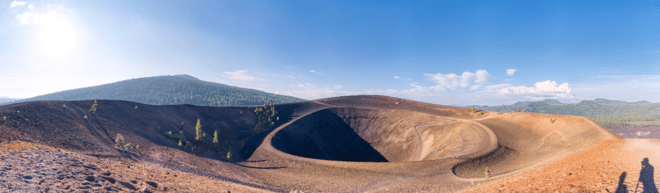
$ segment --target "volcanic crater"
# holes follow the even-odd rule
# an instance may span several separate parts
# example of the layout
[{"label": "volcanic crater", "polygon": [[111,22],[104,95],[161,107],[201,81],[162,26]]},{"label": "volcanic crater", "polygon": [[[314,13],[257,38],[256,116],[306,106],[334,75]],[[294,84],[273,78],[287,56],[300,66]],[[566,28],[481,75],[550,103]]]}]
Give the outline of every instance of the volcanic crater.
[{"label": "volcanic crater", "polygon": [[[586,118],[572,116],[529,113],[500,113],[432,104],[384,96],[363,95],[321,99],[312,101],[274,105],[278,118],[270,127],[256,127],[257,134],[250,131],[255,119],[254,107],[206,107],[187,105],[171,105],[155,106],[122,101],[99,100],[96,113],[89,112],[94,101],[46,101],[15,104],[0,107],[0,117],[6,116],[8,120],[0,120],[0,144],[30,143],[73,152],[80,155],[102,160],[122,160],[133,167],[175,171],[188,175],[190,179],[205,178],[203,186],[183,183],[172,183],[165,189],[158,185],[144,186],[143,190],[160,191],[174,190],[179,191],[204,190],[216,192],[220,189],[250,192],[300,190],[315,192],[450,192],[466,190],[495,182],[533,170],[607,140],[623,139],[609,130]],[[202,131],[210,138],[215,130],[219,131],[218,139],[229,147],[224,150],[209,149],[204,146],[181,148],[176,141],[167,136],[166,132],[179,133],[192,141],[195,134],[194,126],[197,119],[202,123]],[[121,134],[134,145],[140,145],[140,150],[124,152],[114,148],[116,134]],[[167,184],[164,180],[144,171],[143,181],[152,184]],[[126,168],[109,166],[110,173],[122,173]],[[14,186],[13,190],[35,190],[33,186]],[[488,166],[490,176],[485,176],[484,170]],[[89,171],[86,176],[101,176]]]}]

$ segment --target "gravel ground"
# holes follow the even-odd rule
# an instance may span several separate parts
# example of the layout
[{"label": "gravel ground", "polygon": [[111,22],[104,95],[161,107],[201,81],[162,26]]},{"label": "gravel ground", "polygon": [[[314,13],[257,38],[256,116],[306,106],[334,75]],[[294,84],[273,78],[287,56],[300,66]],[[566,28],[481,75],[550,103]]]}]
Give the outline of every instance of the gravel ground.
[{"label": "gravel ground", "polygon": [[193,174],[147,164],[135,162],[121,158],[100,158],[26,142],[13,142],[0,146],[0,192],[146,192],[265,192],[261,190]]}]

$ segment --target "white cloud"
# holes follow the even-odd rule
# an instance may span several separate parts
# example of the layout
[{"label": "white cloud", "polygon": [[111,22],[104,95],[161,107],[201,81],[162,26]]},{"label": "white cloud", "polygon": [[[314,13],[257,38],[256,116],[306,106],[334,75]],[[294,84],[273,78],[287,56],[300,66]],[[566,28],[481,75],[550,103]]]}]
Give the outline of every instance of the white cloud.
[{"label": "white cloud", "polygon": [[483,85],[471,85],[469,90],[472,91],[477,90],[483,87]]},{"label": "white cloud", "polygon": [[491,76],[487,71],[483,70],[477,70],[476,73],[465,72],[460,76],[452,73],[450,74],[440,74],[442,73],[434,74],[429,74],[427,73],[423,75],[427,76],[432,82],[435,82],[438,90],[448,90],[446,89],[452,90],[461,88],[462,89],[467,88],[475,84],[482,85],[487,83]]},{"label": "white cloud", "polygon": [[230,79],[239,80],[261,80],[255,77],[245,74],[249,71],[245,70],[236,70],[238,71],[230,72],[222,72],[226,75],[221,75]]},{"label": "white cloud", "polygon": [[23,6],[28,2],[18,1],[13,1],[10,6],[10,8],[16,7],[20,7],[19,6],[21,7]]},{"label": "white cloud", "polygon": [[341,89],[343,86],[341,85],[335,85],[333,88],[337,90]]},{"label": "white cloud", "polygon": [[293,76],[284,76],[291,79],[297,79]]},{"label": "white cloud", "polygon": [[503,88],[509,87],[513,86],[510,84],[499,84],[495,85],[491,85],[485,86],[484,90],[486,91],[490,91],[493,92],[498,91]]},{"label": "white cloud", "polygon": [[64,14],[65,11],[63,6],[55,7],[48,5],[48,11],[44,11],[40,12],[36,11],[33,11],[34,7],[33,5],[28,5],[29,11],[24,12],[16,16],[20,24],[28,25],[29,24],[56,24],[65,22],[67,19],[67,15]]},{"label": "white cloud", "polygon": [[504,79],[504,81],[512,81],[516,79],[514,79]]},{"label": "white cloud", "polygon": [[507,96],[513,95],[522,96],[522,97],[536,100],[550,98],[567,98],[565,99],[573,98],[577,98],[571,94],[571,89],[568,85],[568,83],[564,83],[559,85],[554,81],[547,80],[543,82],[538,82],[532,87],[527,87],[523,86],[502,88],[498,93]]},{"label": "white cloud", "polygon": [[318,72],[314,70],[310,70],[311,73],[314,73],[320,75],[325,75],[325,73],[321,71],[318,71]]},{"label": "white cloud", "polygon": [[394,76],[394,79],[399,79],[401,77],[397,76]]},{"label": "white cloud", "polygon": [[518,70],[514,69],[507,69],[506,74],[507,72],[507,75],[511,76],[509,75],[514,75],[514,73]]}]

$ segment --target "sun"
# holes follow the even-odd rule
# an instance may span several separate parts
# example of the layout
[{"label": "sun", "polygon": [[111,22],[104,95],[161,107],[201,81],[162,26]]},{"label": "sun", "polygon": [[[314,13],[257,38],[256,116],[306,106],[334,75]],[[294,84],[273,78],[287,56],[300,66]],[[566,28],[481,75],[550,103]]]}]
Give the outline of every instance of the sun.
[{"label": "sun", "polygon": [[74,28],[69,24],[65,22],[60,21],[49,23],[44,25],[41,31],[40,38],[43,50],[47,54],[55,56],[61,56],[71,52],[76,43],[76,37]]}]

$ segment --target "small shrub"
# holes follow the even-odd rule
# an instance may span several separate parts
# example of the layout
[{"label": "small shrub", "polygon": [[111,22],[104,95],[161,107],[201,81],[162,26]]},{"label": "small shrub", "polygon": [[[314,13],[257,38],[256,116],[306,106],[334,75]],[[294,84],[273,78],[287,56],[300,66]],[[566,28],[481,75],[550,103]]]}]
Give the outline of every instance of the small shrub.
[{"label": "small shrub", "polygon": [[96,108],[97,104],[93,104],[89,111],[89,112],[96,111]]},{"label": "small shrub", "polygon": [[87,115],[84,115],[83,119],[84,117],[84,119],[88,119]]},{"label": "small shrub", "polygon": [[7,117],[5,116],[3,116],[3,120],[6,121],[7,119]]},{"label": "small shrub", "polygon": [[480,112],[476,115],[479,116],[483,115],[483,112]]},{"label": "small shrub", "polygon": [[118,133],[115,142],[115,148],[117,148],[122,151],[126,151],[130,148],[131,144],[132,143],[125,143],[124,139],[122,135]]},{"label": "small shrub", "polygon": [[519,112],[521,112],[521,110],[519,109],[516,110]]},{"label": "small shrub", "polygon": [[484,173],[486,178],[488,178],[486,179],[490,178],[490,172],[487,166],[485,169],[485,173]]},{"label": "small shrub", "polygon": [[17,111],[17,113],[20,113],[20,111]]},{"label": "small shrub", "polygon": [[135,110],[136,109],[139,107],[135,106]]},{"label": "small shrub", "polygon": [[474,113],[475,109],[474,106],[473,105],[471,109]]},{"label": "small shrub", "polygon": [[156,130],[159,131],[160,129],[160,127],[157,127]]},{"label": "small shrub", "polygon": [[217,137],[218,133],[218,130],[215,130],[214,135],[214,137],[212,143],[218,143],[218,135]]},{"label": "small shrub", "polygon": [[65,104],[61,105],[64,107],[62,108],[66,108],[66,105]]},{"label": "small shrub", "polygon": [[183,130],[184,126],[184,122],[181,122],[180,130]]},{"label": "small shrub", "polygon": [[502,112],[497,113],[500,115],[501,115],[504,113]]},{"label": "small shrub", "polygon": [[553,120],[552,118],[550,119],[551,123],[554,123],[555,122],[557,118],[556,118]]},{"label": "small shrub", "polygon": [[228,151],[226,156],[227,160],[231,160],[231,156],[232,156],[230,151]]},{"label": "small shrub", "polygon": [[182,141],[180,139],[178,145],[181,149],[182,145]]},{"label": "small shrub", "polygon": [[171,131],[166,132],[162,133],[169,138],[172,138],[172,134]]}]

